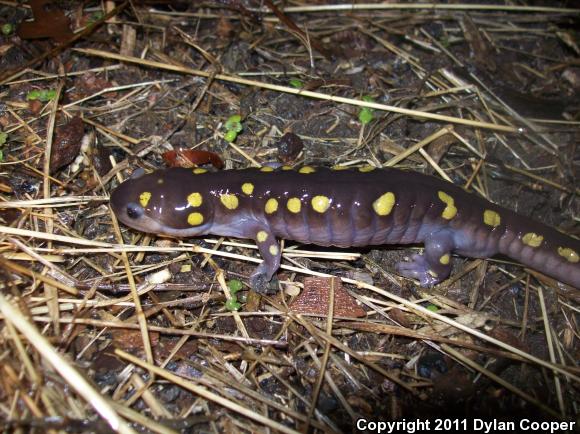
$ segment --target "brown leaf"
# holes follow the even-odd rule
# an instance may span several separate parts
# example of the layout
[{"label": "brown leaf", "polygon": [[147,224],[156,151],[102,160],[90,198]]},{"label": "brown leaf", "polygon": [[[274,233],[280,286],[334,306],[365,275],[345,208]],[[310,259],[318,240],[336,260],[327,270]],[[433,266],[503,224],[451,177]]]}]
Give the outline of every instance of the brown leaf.
[{"label": "brown leaf", "polygon": [[407,316],[401,309],[397,308],[393,308],[390,312],[389,315],[395,322],[406,328],[410,328],[411,327],[411,323]]},{"label": "brown leaf", "polygon": [[[141,331],[137,330],[123,329],[112,329],[111,332],[115,346],[127,351],[134,350],[138,350],[143,348],[143,337]],[[158,345],[160,336],[158,332],[148,332],[152,347]]]},{"label": "brown leaf", "polygon": [[366,316],[366,312],[358,305],[356,301],[344,288],[340,279],[332,278],[309,277],[304,280],[304,289],[291,305],[290,310],[295,313],[304,314],[311,314],[324,317],[328,316],[330,293],[334,281],[334,310],[333,315],[336,317],[361,317]]},{"label": "brown leaf", "polygon": [[71,163],[77,156],[81,148],[81,142],[84,131],[84,125],[82,119],[79,117],[74,117],[66,125],[62,126],[57,129],[54,141],[52,146],[52,150],[50,162],[50,171],[53,173]]},{"label": "brown leaf", "polygon": [[495,56],[493,49],[475,23],[468,14],[464,18],[461,22],[463,28],[465,39],[469,43],[471,51],[471,55],[475,63],[478,67],[491,73],[497,71],[497,65],[494,60]]},{"label": "brown leaf", "polygon": [[39,100],[32,100],[28,102],[29,106],[29,110],[30,110],[32,114],[37,115],[39,114],[43,106],[43,103]]},{"label": "brown leaf", "polygon": [[109,158],[111,154],[110,148],[106,148],[99,144],[94,144],[91,148],[90,154],[92,163],[95,169],[100,176],[106,175],[112,168],[111,162]]},{"label": "brown leaf", "polygon": [[23,39],[30,39],[51,38],[59,42],[64,42],[75,36],[70,28],[70,21],[63,11],[56,6],[55,2],[48,0],[31,0],[30,4],[34,17],[34,21],[20,23],[17,29],[18,36]]},{"label": "brown leaf", "polygon": [[163,159],[169,167],[184,167],[189,168],[195,166],[199,166],[211,163],[215,168],[220,169],[224,166],[223,162],[218,154],[209,151],[185,149],[179,149],[175,151],[168,151],[163,154]]},{"label": "brown leaf", "polygon": [[301,138],[295,134],[290,132],[287,132],[280,138],[276,144],[278,151],[279,158],[282,162],[287,163],[293,162],[304,148],[304,144]]}]

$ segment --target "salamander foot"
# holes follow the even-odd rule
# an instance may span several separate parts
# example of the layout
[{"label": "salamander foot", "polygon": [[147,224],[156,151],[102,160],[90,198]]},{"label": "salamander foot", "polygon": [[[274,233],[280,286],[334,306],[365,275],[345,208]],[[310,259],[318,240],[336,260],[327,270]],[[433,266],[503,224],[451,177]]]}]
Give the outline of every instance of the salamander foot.
[{"label": "salamander foot", "polygon": [[405,262],[399,262],[396,267],[397,270],[402,276],[413,279],[417,279],[422,287],[431,287],[445,279],[449,273],[445,275],[441,275],[434,271],[424,255],[416,254],[411,257],[411,261]]},{"label": "salamander foot", "polygon": [[257,273],[250,276],[249,281],[251,288],[258,293],[266,295],[274,294],[278,292],[279,284],[279,280],[275,277],[268,279],[268,276],[264,273]]}]

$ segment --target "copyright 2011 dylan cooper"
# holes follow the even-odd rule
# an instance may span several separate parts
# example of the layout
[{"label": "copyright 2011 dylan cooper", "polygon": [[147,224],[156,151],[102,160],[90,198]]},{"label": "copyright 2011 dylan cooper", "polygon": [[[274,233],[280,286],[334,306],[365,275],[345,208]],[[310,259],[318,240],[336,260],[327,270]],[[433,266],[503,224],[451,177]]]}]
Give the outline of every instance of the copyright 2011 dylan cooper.
[{"label": "copyright 2011 dylan cooper", "polygon": [[361,418],[356,421],[356,429],[360,431],[370,432],[380,434],[404,433],[411,434],[421,431],[447,431],[451,430],[460,431],[467,431],[487,434],[487,433],[504,431],[507,432],[539,432],[552,434],[575,429],[576,425],[576,421],[535,421],[525,418],[518,421],[508,421],[476,419],[420,419],[408,420],[404,419],[397,421],[380,421]]}]

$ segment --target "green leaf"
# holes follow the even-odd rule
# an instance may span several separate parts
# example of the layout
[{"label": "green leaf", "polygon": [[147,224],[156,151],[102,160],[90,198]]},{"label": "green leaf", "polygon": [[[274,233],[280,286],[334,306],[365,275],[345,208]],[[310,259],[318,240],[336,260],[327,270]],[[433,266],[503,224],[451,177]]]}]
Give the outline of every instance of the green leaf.
[{"label": "green leaf", "polygon": [[439,310],[438,306],[437,306],[433,304],[429,304],[426,308],[428,310],[433,312],[437,312]]},{"label": "green leaf", "polygon": [[231,143],[234,142],[237,136],[237,132],[233,130],[228,130],[224,136],[224,138],[226,141]]},{"label": "green leaf", "polygon": [[51,89],[46,92],[47,101],[50,100],[54,99],[56,96],[56,91],[55,89]]},{"label": "green leaf", "polygon": [[56,94],[56,90],[52,89],[44,89],[40,91],[39,92],[38,99],[43,102],[47,102],[55,98]]},{"label": "green leaf", "polygon": [[[364,125],[368,124],[369,123],[373,120],[374,116],[373,115],[374,109],[366,107],[362,107],[359,113],[359,121]],[[361,99],[366,102],[375,102],[373,98],[374,97],[368,96],[370,95],[366,95],[361,98]]]},{"label": "green leaf", "polygon": [[368,124],[369,123],[373,120],[374,116],[373,117],[372,109],[366,108],[362,108],[360,112],[359,113],[359,121],[364,125]]},{"label": "green leaf", "polygon": [[1,146],[5,144],[7,140],[8,134],[4,132],[0,132],[0,146]]},{"label": "green leaf", "polygon": [[233,295],[234,295],[243,288],[243,284],[240,280],[236,279],[232,279],[227,282],[227,285]]},{"label": "green leaf", "polygon": [[303,82],[299,79],[295,78],[293,78],[289,80],[289,83],[292,87],[297,88],[299,89],[304,87],[304,86]]},{"label": "green leaf", "polygon": [[241,307],[241,305],[234,296],[232,298],[226,301],[225,304],[225,308],[228,310],[232,311],[236,311],[240,309]]},{"label": "green leaf", "polygon": [[6,24],[2,24],[1,28],[0,28],[3,35],[7,36],[13,33],[14,29],[14,25],[9,23],[4,23]]},{"label": "green leaf", "polygon": [[44,102],[48,101],[47,96],[47,92],[49,92],[45,89],[43,89],[39,91],[39,94],[38,99],[43,102]]},{"label": "green leaf", "polygon": [[38,99],[40,95],[40,91],[35,89],[36,90],[29,91],[27,94],[26,99],[29,100],[36,100]]},{"label": "green leaf", "polygon": [[228,118],[228,119],[225,124],[225,127],[227,131],[234,131],[238,133],[242,131],[243,127],[241,123],[241,116],[239,115],[233,115]]}]

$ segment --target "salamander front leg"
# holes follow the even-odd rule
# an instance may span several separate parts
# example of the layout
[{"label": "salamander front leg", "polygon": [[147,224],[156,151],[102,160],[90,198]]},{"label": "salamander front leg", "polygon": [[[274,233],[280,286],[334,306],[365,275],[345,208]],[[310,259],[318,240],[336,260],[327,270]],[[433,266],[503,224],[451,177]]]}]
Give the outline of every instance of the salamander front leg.
[{"label": "salamander front leg", "polygon": [[255,240],[259,249],[260,254],[264,261],[259,265],[250,277],[250,285],[256,292],[264,294],[272,294],[277,292],[278,288],[278,281],[276,278],[272,279],[275,273],[278,269],[280,265],[281,254],[279,245],[274,235],[270,232],[266,230],[258,230]]},{"label": "salamander front leg", "polygon": [[450,259],[450,254],[454,247],[452,235],[445,231],[441,231],[429,236],[425,241],[425,249],[424,254],[416,254],[412,256],[411,261],[407,262],[401,262],[397,264],[397,269],[400,274],[406,277],[419,280],[422,287],[430,287],[446,279],[449,275],[451,270]]}]

